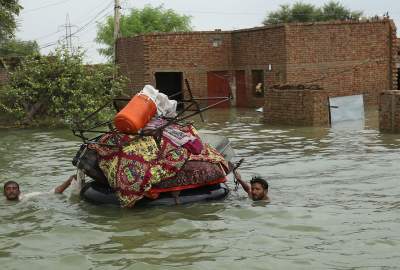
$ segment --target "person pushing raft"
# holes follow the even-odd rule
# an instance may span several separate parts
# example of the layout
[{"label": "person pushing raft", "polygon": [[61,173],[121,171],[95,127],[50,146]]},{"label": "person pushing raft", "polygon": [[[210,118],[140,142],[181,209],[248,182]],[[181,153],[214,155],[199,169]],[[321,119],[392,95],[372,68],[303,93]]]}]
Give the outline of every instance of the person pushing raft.
[{"label": "person pushing raft", "polygon": [[243,161],[243,159],[241,159],[238,163],[233,170],[234,177],[253,201],[261,201],[270,202],[270,199],[268,195],[268,190],[269,186],[267,181],[261,177],[257,176],[253,177],[250,181],[250,183],[247,182],[242,180],[241,174],[239,173],[238,168]]},{"label": "person pushing raft", "polygon": [[4,184],[3,189],[3,193],[6,199],[10,201],[18,201],[28,199],[32,197],[39,196],[46,194],[50,194],[52,193],[57,194],[61,194],[71,185],[72,181],[76,180],[76,175],[72,175],[60,185],[48,192],[32,192],[25,194],[21,193],[19,184],[15,181],[10,180],[5,183]]},{"label": "person pushing raft", "polygon": [[[171,100],[148,84],[141,92],[134,96],[128,104],[115,115],[114,120],[115,129],[87,142],[77,154],[74,165],[81,169],[85,169],[83,159],[90,153],[94,153],[93,165],[85,172],[98,183],[110,188],[118,198],[121,207],[134,207],[137,202],[145,198],[156,200],[164,193],[170,192],[176,195],[187,190],[218,186],[226,181],[226,175],[228,171],[228,163],[224,156],[209,144],[203,142],[194,126],[189,123],[175,123],[177,101]],[[96,166],[96,177],[88,174]],[[175,201],[179,202],[178,196]]]}]

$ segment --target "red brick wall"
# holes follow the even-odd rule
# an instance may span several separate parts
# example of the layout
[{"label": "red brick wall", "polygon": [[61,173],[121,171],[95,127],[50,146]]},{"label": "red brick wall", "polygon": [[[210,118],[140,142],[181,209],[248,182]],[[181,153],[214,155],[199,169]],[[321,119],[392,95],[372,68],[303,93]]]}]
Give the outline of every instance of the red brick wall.
[{"label": "red brick wall", "polygon": [[[146,66],[146,82],[155,85],[155,81],[154,72],[183,72],[183,77],[188,79],[194,95],[207,96],[207,71],[223,71],[230,70],[232,66],[231,52],[232,48],[230,32],[222,32],[216,31],[214,32],[199,32],[167,34],[157,34],[144,36],[147,53],[145,58]],[[216,47],[213,46],[213,42],[218,40],[221,43]]]},{"label": "red brick wall", "polygon": [[[249,107],[259,107],[264,105],[264,97],[256,96],[253,92],[252,77],[251,70],[264,70],[264,89],[265,91],[274,84],[279,84],[284,83],[286,70],[285,67],[286,62],[285,39],[285,33],[283,25],[276,27],[266,27],[234,31],[232,37],[232,58],[235,71],[236,70],[245,70],[246,88],[246,98]],[[267,65],[271,65],[272,69],[270,72]]]},{"label": "red brick wall", "polygon": [[396,61],[399,66],[400,62],[400,38],[398,38],[396,39],[397,47]]},{"label": "red brick wall", "polygon": [[385,91],[380,94],[379,107],[379,127],[381,131],[385,132],[400,133],[400,91]]},{"label": "red brick wall", "polygon": [[322,90],[278,90],[272,89],[267,92],[264,110],[264,119],[266,123],[277,124],[282,124],[302,126],[325,126],[329,125],[328,91]]},{"label": "red brick wall", "polygon": [[389,20],[371,22],[338,22],[311,24],[286,25],[287,74],[287,83],[307,83],[315,81],[325,89],[329,89],[335,95],[339,96],[343,95],[364,94],[366,103],[371,104],[377,104],[379,89],[385,88],[392,89],[392,78],[393,74],[392,69],[394,63],[392,45],[395,32]]},{"label": "red brick wall", "polygon": [[[377,104],[379,89],[397,89],[396,65],[398,48],[396,44],[396,28],[391,20],[383,20],[368,22],[333,22],[293,24],[240,30],[231,32],[204,32],[153,34],[119,40],[117,56],[121,71],[130,79],[129,89],[140,90],[145,83],[155,84],[154,72],[183,72],[184,78],[189,79],[194,95],[207,96],[207,71],[229,71],[231,82],[235,70],[244,70],[246,80],[246,102],[250,108],[264,105],[264,99],[253,94],[251,70],[263,70],[266,90],[274,84],[298,84],[315,83],[330,91],[333,96],[364,94],[366,104]],[[214,39],[219,39],[222,43],[217,47],[213,46]],[[268,70],[268,64],[272,64],[272,71]]]},{"label": "red brick wall", "polygon": [[399,75],[400,67],[400,38],[397,38],[396,36],[396,41],[395,56],[396,54],[395,60],[396,64],[395,62],[394,73],[395,73],[393,77],[394,77],[393,80],[397,83],[397,88],[395,88],[396,85],[394,85],[393,90],[397,90],[396,89],[400,90],[400,79]]},{"label": "red brick wall", "polygon": [[131,93],[135,93],[139,91],[143,88],[145,80],[145,63],[144,59],[145,55],[144,44],[144,40],[142,36],[132,38],[124,38],[118,39],[117,46],[116,55],[119,71],[123,75],[127,77],[129,81],[128,86],[128,91]]},{"label": "red brick wall", "polygon": [[391,67],[390,65],[391,70],[391,74],[392,84],[390,89],[395,90],[400,89],[398,83],[398,69],[400,61],[400,54],[399,56],[400,49],[399,45],[400,46],[396,31],[397,30],[395,25],[393,21],[390,21],[390,39],[391,39],[389,43],[390,45],[391,57]]}]

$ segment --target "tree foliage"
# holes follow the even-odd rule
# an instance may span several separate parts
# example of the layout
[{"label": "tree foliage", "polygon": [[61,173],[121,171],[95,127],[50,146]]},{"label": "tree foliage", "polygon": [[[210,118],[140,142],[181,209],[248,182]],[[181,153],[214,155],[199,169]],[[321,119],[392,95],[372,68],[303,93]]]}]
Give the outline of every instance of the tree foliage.
[{"label": "tree foliage", "polygon": [[39,46],[38,45],[36,41],[25,41],[14,39],[11,39],[0,42],[0,57],[21,57],[40,54]]},{"label": "tree foliage", "polygon": [[279,10],[272,12],[268,14],[263,22],[264,25],[273,24],[296,22],[311,22],[318,21],[341,20],[357,20],[361,18],[363,12],[359,11],[352,11],[348,9],[338,2],[330,1],[321,7],[317,7],[311,4],[301,3],[303,2],[298,2],[292,5],[281,5]]},{"label": "tree foliage", "polygon": [[23,7],[19,5],[19,0],[0,0],[0,41],[13,37],[15,30],[17,26],[15,17],[19,15],[19,13],[22,8]]},{"label": "tree foliage", "polygon": [[[154,7],[148,5],[141,9],[131,9],[129,14],[121,16],[120,25],[121,37],[130,37],[145,33],[164,32],[182,32],[191,30],[191,16],[180,15],[171,9],[166,9],[162,6]],[[110,58],[113,56],[114,46],[114,16],[109,16],[104,23],[98,24],[98,30],[96,40],[99,43],[105,45],[105,48],[99,49],[100,54],[104,55]]]},{"label": "tree foliage", "polygon": [[[124,80],[120,78],[113,79],[114,69],[111,65],[84,66],[83,61],[83,53],[72,54],[62,47],[48,56],[42,56],[38,55],[26,57],[11,75],[9,84],[2,89],[0,93],[0,110],[21,123],[31,125],[35,123],[37,119],[54,118],[60,119],[64,123],[72,123],[95,111],[100,106],[121,93],[124,86]],[[110,115],[99,115],[103,118]]]}]

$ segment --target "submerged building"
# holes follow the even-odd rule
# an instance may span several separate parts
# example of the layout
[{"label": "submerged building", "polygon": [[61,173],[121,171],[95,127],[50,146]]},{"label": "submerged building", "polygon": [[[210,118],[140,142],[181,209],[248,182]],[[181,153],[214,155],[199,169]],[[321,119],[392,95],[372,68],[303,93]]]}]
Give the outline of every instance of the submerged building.
[{"label": "submerged building", "polygon": [[[377,104],[380,91],[387,89],[398,89],[398,74],[400,66],[397,60],[398,50],[395,25],[389,18],[371,21],[346,21],[288,24],[230,31],[219,31],[147,34],[128,38],[120,38],[117,43],[116,59],[122,74],[129,79],[129,90],[133,93],[141,89],[144,84],[151,84],[169,95],[182,91],[185,78],[189,81],[194,95],[203,97],[208,96],[223,96],[232,91],[234,98],[232,106],[256,107],[263,106],[265,101],[265,93],[275,85],[289,84],[293,85],[316,84],[336,96],[363,94],[366,104]],[[184,92],[179,98],[183,98]]]}]

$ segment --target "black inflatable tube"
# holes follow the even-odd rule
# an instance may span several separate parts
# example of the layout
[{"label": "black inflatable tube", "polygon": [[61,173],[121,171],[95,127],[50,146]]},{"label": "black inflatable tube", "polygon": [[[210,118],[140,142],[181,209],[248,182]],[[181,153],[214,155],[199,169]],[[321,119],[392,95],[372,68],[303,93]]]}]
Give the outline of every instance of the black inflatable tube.
[{"label": "black inflatable tube", "polygon": [[[226,198],[229,193],[229,189],[217,183],[216,185],[206,186],[200,188],[183,190],[180,193],[178,199],[178,204],[184,204],[212,200],[220,200]],[[93,204],[104,205],[115,205],[120,206],[120,203],[116,195],[110,187],[103,186],[93,181],[86,184],[81,191],[80,195],[82,199]],[[135,205],[135,207],[171,206],[177,204],[176,199],[168,192],[165,193],[162,193],[158,199],[153,200],[146,198],[139,200]]]}]

